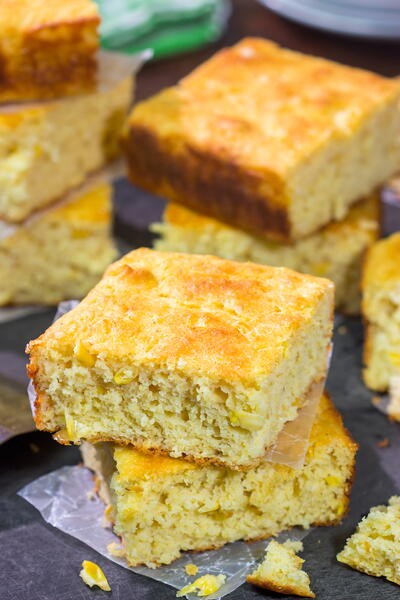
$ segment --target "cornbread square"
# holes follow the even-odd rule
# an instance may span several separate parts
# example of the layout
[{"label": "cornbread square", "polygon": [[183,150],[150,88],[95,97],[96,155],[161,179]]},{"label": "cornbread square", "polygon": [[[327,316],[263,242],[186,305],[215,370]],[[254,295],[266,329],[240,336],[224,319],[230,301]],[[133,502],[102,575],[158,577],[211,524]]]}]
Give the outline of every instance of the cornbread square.
[{"label": "cornbread square", "polygon": [[14,228],[14,232],[3,238],[0,231],[0,305],[15,304],[56,304],[62,300],[70,298],[82,298],[99,280],[107,266],[115,259],[117,254],[111,235],[112,211],[112,189],[109,184],[96,182],[95,179],[74,192],[71,197],[29,220],[24,225]]},{"label": "cornbread square", "polygon": [[12,222],[21,222],[34,211],[57,199],[70,189],[81,184],[88,174],[100,168],[118,153],[120,132],[132,97],[132,78],[129,74],[115,83],[112,70],[120,65],[120,58],[107,55],[104,59],[104,66],[98,88],[94,93],[45,103],[25,105],[13,105],[0,108],[0,219]]},{"label": "cornbread square", "polygon": [[108,269],[103,279],[78,307],[52,325],[42,336],[28,345],[31,359],[29,370],[37,392],[35,420],[38,428],[59,433],[60,441],[109,441],[129,443],[147,452],[166,453],[176,457],[186,456],[196,461],[211,461],[239,469],[249,468],[259,462],[286,422],[294,419],[316,383],[325,378],[332,328],[333,284],[327,280],[299,274],[289,270],[223,260],[215,257],[157,252],[144,248],[131,252]]},{"label": "cornbread square", "polygon": [[264,560],[246,579],[246,581],[259,587],[286,595],[296,595],[304,597],[314,598],[315,596],[310,587],[310,579],[308,575],[302,568],[304,560],[297,556],[296,552],[303,550],[303,546],[301,542],[288,542],[281,544],[273,539],[268,545]]},{"label": "cornbread square", "polygon": [[353,471],[356,446],[345,429],[340,416],[327,398],[323,396],[313,428],[304,467],[296,470],[286,466],[264,461],[252,471],[240,472],[210,465],[202,467],[181,459],[144,455],[130,446],[124,447],[107,443],[81,446],[86,465],[95,471],[103,499],[108,505],[111,501],[114,531],[120,536],[127,561],[131,565],[145,564],[151,567],[169,563],[179,557],[181,551],[215,548],[240,539],[248,540],[266,538],[292,526],[330,525],[339,522],[346,513]]},{"label": "cornbread square", "polygon": [[366,336],[364,352],[364,379],[367,386],[375,390],[383,391],[388,389],[392,377],[400,374],[400,232],[374,244],[368,251],[363,273],[362,286],[363,297],[362,310],[366,325]]},{"label": "cornbread square", "polygon": [[384,577],[390,581],[400,585],[400,567],[399,563],[400,549],[400,496],[394,496],[390,498],[388,506],[382,506],[372,507],[368,515],[362,519],[358,525],[355,533],[348,539],[344,548],[337,556],[337,560],[355,569],[373,576]]},{"label": "cornbread square", "polygon": [[124,134],[124,144],[132,181],[142,187],[199,212],[270,239],[296,240],[312,233],[333,220],[343,219],[352,203],[369,194],[397,170],[400,163],[400,81],[284,49],[264,39],[248,38],[232,47],[221,51],[178,84],[137,105],[130,116]]},{"label": "cornbread square", "polygon": [[155,243],[156,250],[194,253],[199,254],[210,254],[237,261],[248,261],[275,266],[284,266],[300,272],[325,277],[334,282],[336,307],[348,314],[360,314],[361,296],[360,287],[362,263],[366,250],[377,240],[379,232],[379,209],[378,198],[375,194],[353,206],[343,221],[329,224],[316,233],[292,244],[264,239],[195,212],[181,205],[169,203],[165,209],[163,223],[153,225],[152,230],[162,235]]},{"label": "cornbread square", "polygon": [[97,66],[96,53],[99,45],[97,30],[100,20],[96,3],[88,0],[3,0],[0,4],[0,102],[8,102],[18,100],[46,99],[87,92],[95,89]]}]

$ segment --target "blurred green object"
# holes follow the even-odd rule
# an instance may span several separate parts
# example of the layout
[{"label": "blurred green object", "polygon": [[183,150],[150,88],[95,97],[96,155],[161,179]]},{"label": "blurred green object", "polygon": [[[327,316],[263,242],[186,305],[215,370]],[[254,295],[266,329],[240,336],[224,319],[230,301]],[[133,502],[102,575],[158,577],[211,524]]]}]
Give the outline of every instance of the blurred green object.
[{"label": "blurred green object", "polygon": [[129,53],[135,53],[150,47],[153,51],[153,58],[159,58],[195,49],[218,38],[222,32],[228,20],[230,13],[230,0],[96,0],[102,17],[102,23],[100,29],[101,46],[106,49]]}]

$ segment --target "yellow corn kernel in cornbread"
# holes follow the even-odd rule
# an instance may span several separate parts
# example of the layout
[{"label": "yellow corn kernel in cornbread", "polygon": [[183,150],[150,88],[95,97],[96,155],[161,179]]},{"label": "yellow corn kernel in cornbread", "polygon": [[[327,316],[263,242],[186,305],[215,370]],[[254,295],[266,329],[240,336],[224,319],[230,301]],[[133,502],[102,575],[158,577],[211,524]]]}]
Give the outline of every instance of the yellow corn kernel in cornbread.
[{"label": "yellow corn kernel in cornbread", "polygon": [[106,268],[115,258],[117,253],[112,238],[111,228],[112,218],[112,187],[93,178],[93,183],[88,183],[75,191],[64,203],[58,203],[53,207],[29,220],[8,236],[2,239],[0,234],[0,305],[19,304],[44,304],[53,305],[65,299],[74,298],[82,298],[98,281]]},{"label": "yellow corn kernel in cornbread", "polygon": [[128,160],[131,180],[142,187],[199,212],[270,239],[296,240],[312,233],[333,220],[343,219],[352,203],[366,196],[395,173],[400,163],[400,113],[399,109],[400,81],[285,49],[265,39],[249,38],[219,52],[178,84],[135,106],[126,126],[123,143]]},{"label": "yellow corn kernel in cornbread", "polygon": [[400,370],[400,232],[376,243],[369,249],[364,266],[362,282],[362,310],[366,325],[366,338],[364,352],[364,379],[367,386],[375,390],[381,391],[388,390],[390,378]]},{"label": "yellow corn kernel in cornbread", "polygon": [[360,310],[360,285],[362,260],[366,251],[378,237],[379,223],[378,196],[375,194],[353,207],[343,221],[327,225],[318,232],[292,244],[274,241],[269,241],[200,214],[178,204],[168,204],[164,213],[164,223],[153,225],[152,230],[162,235],[155,243],[155,248],[162,251],[185,252],[200,254],[210,254],[237,261],[248,261],[275,266],[284,266],[300,272],[325,277],[334,282],[336,307],[348,314],[358,314]]},{"label": "yellow corn kernel in cornbread", "polygon": [[368,515],[362,519],[358,525],[355,533],[348,539],[344,548],[337,556],[337,560],[355,569],[373,576],[384,577],[400,586],[400,568],[399,564],[400,548],[400,496],[393,496],[389,501],[388,506],[382,506],[372,507]]},{"label": "yellow corn kernel in cornbread", "polygon": [[116,82],[112,70],[120,65],[120,57],[104,58],[98,89],[92,93],[70,98],[38,104],[4,106],[0,110],[0,219],[12,222],[21,222],[36,210],[54,201],[69,190],[83,183],[88,174],[100,168],[119,152],[119,140],[121,128],[132,97],[132,76],[127,76]]},{"label": "yellow corn kernel in cornbread", "polygon": [[[85,464],[95,471],[105,501],[111,500],[114,510],[114,531],[122,538],[127,560],[131,565],[144,564],[151,566],[169,563],[180,556],[180,551],[213,548],[240,539],[256,539],[265,538],[296,525],[308,528],[311,524],[328,525],[340,521],[346,512],[352,477],[356,446],[343,426],[340,416],[327,398],[322,397],[314,424],[304,466],[297,470],[281,465],[264,461],[253,470],[241,472],[214,466],[200,466],[184,460],[144,455],[130,446],[118,446],[108,443],[82,445]],[[326,479],[329,474],[337,478],[337,485],[328,485]],[[115,461],[114,468],[109,468],[112,455]]]},{"label": "yellow corn kernel in cornbread", "polygon": [[[296,555],[296,551],[287,544],[281,544],[274,540],[272,540],[267,547],[264,561],[245,579],[250,583],[262,588],[287,595],[294,595],[305,597],[314,598],[315,596],[310,587],[310,579],[308,575],[302,568],[304,560]],[[300,543],[301,549],[302,551],[302,544]]]},{"label": "yellow corn kernel in cornbread", "polygon": [[97,564],[86,560],[82,562],[82,568],[80,572],[80,576],[86,584],[90,587],[96,586],[105,591],[111,591],[111,588],[105,575],[101,568]]},{"label": "yellow corn kernel in cornbread", "polygon": [[0,102],[8,102],[18,100],[46,99],[78,94],[92,90],[96,82],[97,65],[96,54],[99,43],[97,30],[100,20],[96,3],[90,0],[2,0],[0,4],[0,60],[1,64],[0,83]]},{"label": "yellow corn kernel in cornbread", "polygon": [[[104,440],[128,442],[145,451],[169,454],[176,457],[186,456],[198,461],[209,460],[236,468],[248,468],[260,461],[287,421],[294,420],[315,384],[327,374],[327,353],[332,330],[333,286],[331,282],[285,269],[223,260],[215,257],[157,252],[143,248],[130,253],[109,268],[102,280],[79,306],[53,324],[40,338],[30,343],[31,363],[30,370],[37,392],[36,423],[39,428],[55,432],[64,428],[64,411],[78,420],[81,439],[92,441]],[[80,359],[75,350],[82,345],[85,351]]]}]

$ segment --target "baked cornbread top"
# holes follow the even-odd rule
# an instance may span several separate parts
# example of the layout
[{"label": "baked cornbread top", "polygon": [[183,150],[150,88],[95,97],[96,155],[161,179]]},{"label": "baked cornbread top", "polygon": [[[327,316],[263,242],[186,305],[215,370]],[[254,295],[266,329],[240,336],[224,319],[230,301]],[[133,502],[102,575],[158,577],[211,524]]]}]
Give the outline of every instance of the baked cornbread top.
[{"label": "baked cornbread top", "polygon": [[234,383],[256,386],[284,359],[295,335],[301,326],[308,327],[321,303],[333,304],[333,284],[327,280],[297,273],[288,269],[264,266],[251,263],[237,263],[215,257],[158,252],[143,248],[128,254],[108,268],[102,280],[76,308],[57,321],[42,336],[28,345],[33,361],[37,350],[51,353],[54,348],[65,356],[72,355],[79,341],[91,357],[125,366],[161,368],[188,376],[209,377],[219,382]]},{"label": "baked cornbread top", "polygon": [[[136,450],[131,446],[114,446],[114,456],[119,483],[128,485],[142,479],[157,479],[187,470],[200,469],[205,468],[185,460],[159,456],[147,455]],[[329,398],[325,394],[321,399],[316,418],[310,436],[307,458],[311,459],[316,452],[320,452],[326,447],[332,444],[332,440],[335,440],[336,444],[345,446],[352,450],[356,450],[356,445],[344,427],[342,419]],[[276,464],[277,469],[290,470],[291,468]],[[219,467],[206,467],[210,468],[221,468]]]},{"label": "baked cornbread top", "polygon": [[90,0],[2,0],[0,4],[0,46],[5,35],[12,35],[16,44],[18,41],[18,37],[23,35],[28,32],[37,30],[43,27],[59,25],[68,25],[78,22],[89,22],[99,23],[100,19],[96,3]]},{"label": "baked cornbread top", "polygon": [[391,285],[397,281],[400,287],[400,232],[394,234],[387,238],[377,242],[369,249],[364,267],[362,285],[363,289],[373,286]]},{"label": "baked cornbread top", "polygon": [[130,118],[130,123],[149,128],[161,137],[170,138],[171,150],[177,150],[182,143],[248,168],[268,171],[282,177],[333,136],[348,137],[354,134],[365,118],[379,106],[393,100],[400,91],[400,82],[363,70],[285,49],[270,41],[256,38],[245,38],[235,46],[221,50],[173,88],[169,88],[136,106]]}]

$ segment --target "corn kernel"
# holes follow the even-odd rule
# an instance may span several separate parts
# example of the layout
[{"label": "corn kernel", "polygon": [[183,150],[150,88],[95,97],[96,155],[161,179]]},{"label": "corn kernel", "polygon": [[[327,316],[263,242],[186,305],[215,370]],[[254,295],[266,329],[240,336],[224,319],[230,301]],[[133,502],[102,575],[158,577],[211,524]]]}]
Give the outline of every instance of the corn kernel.
[{"label": "corn kernel", "polygon": [[236,425],[241,427],[250,431],[256,431],[262,428],[263,424],[265,423],[265,419],[261,415],[248,412],[244,411],[232,411],[229,416],[230,421],[232,425]]},{"label": "corn kernel", "polygon": [[391,362],[394,366],[400,366],[400,353],[394,352],[389,352],[388,355]]},{"label": "corn kernel", "polygon": [[73,442],[77,440],[78,436],[77,433],[77,429],[75,421],[72,416],[70,416],[65,410],[65,420],[67,436],[68,440]]},{"label": "corn kernel", "polygon": [[87,367],[92,367],[95,363],[96,357],[89,352],[82,341],[78,341],[75,346],[74,353],[78,361],[82,364]]},{"label": "corn kernel", "polygon": [[185,570],[188,575],[193,576],[197,574],[199,569],[198,568],[195,564],[191,563],[185,565]]},{"label": "corn kernel", "polygon": [[329,475],[326,478],[325,476],[325,481],[327,482],[329,486],[333,486],[332,487],[340,484],[341,483],[341,479],[335,476]]},{"label": "corn kernel", "polygon": [[186,586],[177,592],[176,596],[180,597],[184,596],[189,593],[197,593],[198,597],[203,597],[214,593],[219,590],[221,586],[225,583],[226,577],[221,574],[217,576],[208,574],[199,578],[191,584]]},{"label": "corn kernel", "polygon": [[105,591],[111,591],[111,588],[108,582],[106,577],[100,567],[96,564],[90,561],[82,561],[82,568],[80,572],[80,576],[87,585],[91,587],[95,586],[95,585]]},{"label": "corn kernel", "polygon": [[339,504],[337,509],[336,512],[337,516],[339,516],[343,515],[344,511],[345,511],[346,505],[344,501],[342,500]]},{"label": "corn kernel", "polygon": [[129,371],[129,373],[126,369],[122,368],[115,373],[114,378],[114,382],[118,385],[124,385],[128,384],[132,382],[134,378],[133,374]]}]

